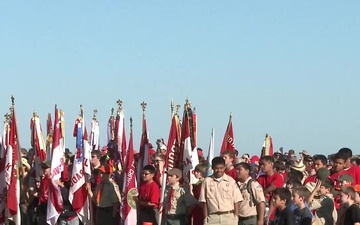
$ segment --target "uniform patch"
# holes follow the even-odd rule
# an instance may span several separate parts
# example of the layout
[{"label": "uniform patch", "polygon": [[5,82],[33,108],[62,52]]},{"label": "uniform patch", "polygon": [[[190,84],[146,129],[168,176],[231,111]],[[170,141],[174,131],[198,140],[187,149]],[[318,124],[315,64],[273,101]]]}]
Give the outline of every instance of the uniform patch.
[{"label": "uniform patch", "polygon": [[138,194],[138,192],[136,188],[133,188],[129,190],[127,194],[127,202],[129,206],[133,209],[136,209],[136,200],[135,200]]}]

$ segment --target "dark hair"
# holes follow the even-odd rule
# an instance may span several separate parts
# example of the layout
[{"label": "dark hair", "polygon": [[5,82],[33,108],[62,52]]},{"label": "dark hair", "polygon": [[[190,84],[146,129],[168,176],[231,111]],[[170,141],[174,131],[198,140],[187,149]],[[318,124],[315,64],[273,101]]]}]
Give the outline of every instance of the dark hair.
[{"label": "dark hair", "polygon": [[290,172],[289,172],[287,177],[290,181],[290,179],[297,180],[301,181],[303,179],[304,175],[303,173],[297,170],[290,168]]},{"label": "dark hair", "polygon": [[295,151],[292,149],[291,148],[288,152],[288,154],[295,154]]},{"label": "dark hair", "polygon": [[355,163],[358,167],[360,164],[360,158],[353,158],[352,157],[351,162],[355,162]]},{"label": "dark hair", "polygon": [[311,192],[304,186],[299,186],[293,189],[293,193],[297,193],[299,196],[300,197],[304,198],[304,202],[307,202],[311,194]]},{"label": "dark hair", "polygon": [[341,188],[341,192],[343,192],[345,194],[350,196],[350,199],[355,200],[356,194],[356,192],[352,186],[344,186]]},{"label": "dark hair", "polygon": [[224,156],[225,155],[229,155],[230,158],[235,158],[235,154],[233,150],[226,150],[220,155]]},{"label": "dark hair", "polygon": [[337,159],[341,159],[345,161],[347,161],[348,157],[348,155],[347,154],[342,152],[337,152],[339,153],[336,153],[333,160],[335,161]]},{"label": "dark hair", "polygon": [[302,186],[302,184],[300,180],[296,179],[293,179],[289,180],[285,183],[288,185],[292,185],[293,189],[294,188],[301,186]]},{"label": "dark hair", "polygon": [[238,152],[239,154],[238,150],[233,151],[235,152],[235,156],[238,156]]},{"label": "dark hair", "polygon": [[145,165],[147,166],[144,166],[142,170],[144,171],[145,171],[145,170],[150,172],[148,173],[155,174],[156,172],[156,170],[154,166],[150,165]]},{"label": "dark hair", "polygon": [[277,171],[281,170],[285,170],[286,168],[286,167],[282,161],[278,160],[276,162],[275,160],[274,167]]},{"label": "dark hair", "polygon": [[242,162],[238,164],[237,163],[236,167],[240,166],[246,170],[248,170],[250,175],[251,171],[251,167],[248,163]]},{"label": "dark hair", "polygon": [[211,163],[212,167],[213,167],[217,165],[221,165],[220,164],[225,166],[225,160],[221,157],[214,157],[212,160],[212,165]]},{"label": "dark hair", "polygon": [[330,189],[330,192],[334,187],[334,182],[329,178],[327,178],[323,180],[321,186],[325,186],[323,187],[328,188]]},{"label": "dark hair", "polygon": [[323,165],[327,165],[327,160],[326,156],[322,155],[315,155],[313,159],[313,161],[320,160]]},{"label": "dark hair", "polygon": [[348,148],[344,147],[346,148],[342,148],[337,152],[343,154],[346,158],[346,160],[352,157],[352,150]]},{"label": "dark hair", "polygon": [[278,195],[281,200],[285,200],[286,202],[286,206],[291,200],[291,192],[287,189],[283,187],[281,187],[277,189],[273,192],[273,196]]},{"label": "dark hair", "polygon": [[202,164],[198,164],[194,169],[194,171],[200,172],[202,176],[203,177],[205,178],[207,174],[207,169],[208,167],[206,165]]},{"label": "dark hair", "polygon": [[95,155],[99,160],[101,157],[101,152],[98,150],[93,150],[91,153],[91,155]]},{"label": "dark hair", "polygon": [[272,156],[266,155],[267,156],[262,156],[260,159],[260,161],[264,161],[262,160],[269,162],[270,163],[274,163],[275,160],[274,159]]}]

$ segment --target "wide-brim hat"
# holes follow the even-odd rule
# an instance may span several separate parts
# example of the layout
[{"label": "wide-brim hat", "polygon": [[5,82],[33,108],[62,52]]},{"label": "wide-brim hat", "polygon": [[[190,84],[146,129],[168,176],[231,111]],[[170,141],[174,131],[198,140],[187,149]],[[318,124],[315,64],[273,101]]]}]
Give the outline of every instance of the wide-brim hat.
[{"label": "wide-brim hat", "polygon": [[304,172],[306,168],[302,160],[298,160],[300,161],[294,161],[293,167],[292,165],[290,168],[301,172]]}]

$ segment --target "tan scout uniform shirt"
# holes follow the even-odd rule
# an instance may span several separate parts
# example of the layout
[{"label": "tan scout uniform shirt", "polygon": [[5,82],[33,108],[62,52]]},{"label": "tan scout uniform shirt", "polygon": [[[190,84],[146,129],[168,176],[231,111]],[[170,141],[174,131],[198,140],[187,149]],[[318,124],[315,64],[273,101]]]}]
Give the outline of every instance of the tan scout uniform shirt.
[{"label": "tan scout uniform shirt", "polygon": [[[243,183],[239,183],[240,189],[243,199],[240,203],[239,217],[247,217],[257,215],[256,205],[262,202],[265,202],[265,196],[263,190],[261,186],[257,181],[253,180],[250,187],[252,191],[253,195],[252,197],[250,193],[249,193],[247,189],[247,185],[250,179],[253,179],[250,177]],[[251,205],[250,203],[251,200]]]},{"label": "tan scout uniform shirt", "polygon": [[205,178],[205,179],[202,183],[199,199],[199,202],[206,202],[208,209],[208,215],[218,212],[222,212],[234,210],[234,203],[237,203],[243,200],[239,189],[233,178],[225,174],[224,174],[220,181],[217,181],[213,176]]},{"label": "tan scout uniform shirt", "polygon": [[[187,207],[188,207],[197,203],[197,201],[191,194],[187,188],[180,186],[177,182],[173,187],[169,186],[166,188],[164,198],[164,209],[166,213],[166,214],[173,215],[185,215]],[[169,197],[170,193],[172,187],[174,190],[173,197],[172,195],[171,202],[171,207],[169,210],[168,205],[170,198]]]},{"label": "tan scout uniform shirt", "polygon": [[97,194],[103,184],[103,188],[101,193],[99,205],[98,207],[102,208],[111,207],[113,206],[113,204],[121,202],[121,196],[118,185],[113,182],[109,181],[106,181],[101,183],[97,186],[93,196],[93,199],[96,199]]}]

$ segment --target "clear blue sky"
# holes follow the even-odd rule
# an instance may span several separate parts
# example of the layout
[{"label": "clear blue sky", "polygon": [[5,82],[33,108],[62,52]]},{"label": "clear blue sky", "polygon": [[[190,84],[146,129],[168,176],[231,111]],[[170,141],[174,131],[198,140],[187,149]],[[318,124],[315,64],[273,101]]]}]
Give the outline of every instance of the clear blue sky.
[{"label": "clear blue sky", "polygon": [[211,128],[215,128],[215,143],[217,152],[220,147],[230,112],[232,112],[235,137],[235,147],[242,153],[259,154],[266,133],[272,134],[275,150],[282,146],[287,150],[292,148],[298,151],[306,148],[311,154],[320,153],[329,154],[346,145],[359,153],[360,123],[360,87],[360,1],[353,1],[200,1],[0,1],[0,73],[1,77],[0,112],[6,113],[10,105],[10,96],[14,94],[20,131],[20,140],[23,147],[30,147],[30,136],[29,123],[33,110],[37,110],[45,130],[46,114],[54,112],[54,103],[64,110],[67,123],[67,146],[73,150],[76,141],[72,136],[73,125],[79,110],[79,105],[83,103],[89,126],[93,109],[97,108],[102,133],[101,142],[105,144],[106,123],[112,107],[116,107],[116,99],[123,99],[126,119],[133,115],[134,121],[135,149],[139,146],[141,127],[141,110],[140,103],[144,100],[148,103],[147,116],[150,139],[153,144],[160,137],[168,138],[170,122],[170,99],[183,105],[187,96],[197,109],[199,148],[208,149]]}]

